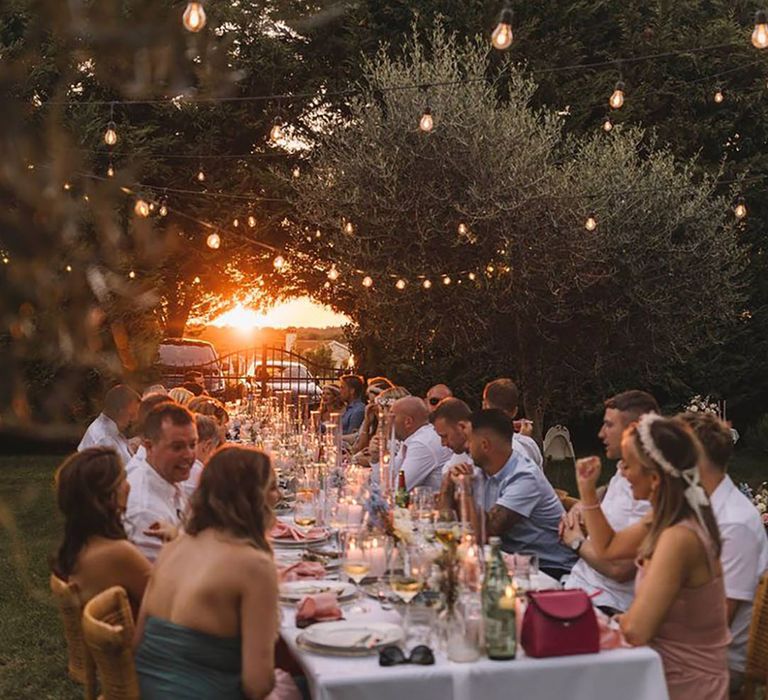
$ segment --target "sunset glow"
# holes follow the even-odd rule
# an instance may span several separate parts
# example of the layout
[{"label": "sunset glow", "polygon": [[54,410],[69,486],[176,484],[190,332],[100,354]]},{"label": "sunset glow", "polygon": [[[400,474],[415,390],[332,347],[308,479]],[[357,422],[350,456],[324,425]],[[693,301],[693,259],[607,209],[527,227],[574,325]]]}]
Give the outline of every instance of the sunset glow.
[{"label": "sunset glow", "polygon": [[301,297],[281,303],[263,312],[239,304],[212,321],[210,325],[217,327],[229,327],[245,332],[258,328],[310,327],[319,328],[340,326],[350,322],[349,318],[343,315],[335,313],[331,308],[321,305],[306,297]]}]

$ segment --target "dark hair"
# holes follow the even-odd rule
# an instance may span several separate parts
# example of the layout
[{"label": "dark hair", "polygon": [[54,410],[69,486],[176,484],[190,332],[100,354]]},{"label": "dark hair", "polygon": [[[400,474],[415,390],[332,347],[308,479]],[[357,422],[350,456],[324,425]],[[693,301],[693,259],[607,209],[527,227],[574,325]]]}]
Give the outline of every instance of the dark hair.
[{"label": "dark hair", "polygon": [[356,398],[361,398],[365,384],[362,376],[351,374],[341,376],[339,381],[346,384]]},{"label": "dark hair", "polygon": [[441,418],[451,423],[457,423],[461,421],[469,421],[472,417],[472,412],[468,405],[460,399],[452,397],[447,397],[439,402],[430,415],[430,421],[434,424],[437,419]]},{"label": "dark hair", "polygon": [[485,387],[483,393],[483,397],[490,406],[500,409],[509,413],[516,413],[519,402],[519,393],[518,388],[514,382],[508,378],[498,378],[488,383]]},{"label": "dark hair", "polygon": [[703,412],[687,412],[679,416],[694,432],[702,446],[707,459],[715,466],[725,472],[733,452],[733,439],[729,428],[725,422],[715,415]]},{"label": "dark hair", "polygon": [[194,425],[195,423],[193,415],[188,409],[174,402],[166,402],[157,406],[150,411],[144,423],[143,434],[145,438],[154,441],[158,440],[162,434],[162,426],[165,420],[170,420],[173,425],[179,426]]},{"label": "dark hair", "polygon": [[69,577],[74,569],[80,552],[90,537],[99,536],[114,540],[127,539],[115,496],[116,488],[125,474],[121,459],[113,448],[103,447],[92,447],[71,455],[57,469],[54,479],[58,507],[64,517],[64,537],[56,555],[52,557],[52,568],[57,575],[65,579]]},{"label": "dark hair", "polygon": [[140,402],[141,398],[135,390],[124,384],[113,386],[106,394],[104,400],[104,413],[110,417],[114,417],[131,404]]},{"label": "dark hair", "polygon": [[604,403],[605,409],[614,409],[624,413],[628,413],[632,420],[636,420],[646,413],[660,413],[660,408],[655,398],[647,392],[639,390],[629,390],[618,394],[608,399]]},{"label": "dark hair", "polygon": [[202,380],[204,376],[202,372],[197,370],[187,370],[183,376],[183,381],[196,383],[200,380]]},{"label": "dark hair", "polygon": [[266,551],[272,551],[267,539],[267,530],[271,525],[274,516],[267,499],[267,492],[272,476],[272,469],[269,457],[257,449],[240,447],[223,447],[213,454],[201,476],[198,488],[193,494],[190,507],[190,515],[185,526],[186,533],[196,535],[209,528],[217,528],[227,531],[236,536],[248,539],[257,547]]},{"label": "dark hair", "polygon": [[152,394],[142,399],[139,408],[137,418],[137,431],[139,435],[145,436],[144,428],[147,417],[151,411],[158,406],[166,403],[175,404],[172,398],[165,394]]},{"label": "dark hair", "polygon": [[206,392],[204,386],[197,382],[193,381],[185,381],[181,386],[189,391],[197,397],[202,395]]},{"label": "dark hair", "polygon": [[475,411],[471,416],[471,422],[473,431],[488,430],[503,438],[511,443],[514,433],[513,424],[509,417],[503,410],[494,408]]}]

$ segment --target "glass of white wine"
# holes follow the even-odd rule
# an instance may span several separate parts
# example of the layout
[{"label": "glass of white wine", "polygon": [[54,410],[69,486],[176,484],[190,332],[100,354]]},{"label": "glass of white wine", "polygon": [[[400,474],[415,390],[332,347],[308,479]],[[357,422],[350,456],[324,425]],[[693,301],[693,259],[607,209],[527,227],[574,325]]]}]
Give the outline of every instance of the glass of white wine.
[{"label": "glass of white wine", "polygon": [[360,584],[369,574],[371,570],[371,556],[372,546],[370,538],[365,532],[347,532],[344,538],[343,572],[355,583],[358,601],[352,612],[367,612],[367,608],[359,603],[361,597]]},{"label": "glass of white wine", "polygon": [[305,528],[309,528],[315,525],[317,520],[317,505],[315,495],[312,491],[297,491],[294,512],[294,522],[300,527]]},{"label": "glass of white wine", "polygon": [[396,548],[395,561],[390,578],[390,588],[405,605],[405,611],[403,617],[403,626],[407,636],[408,629],[410,604],[423,589],[428,570],[423,551],[416,547],[410,547],[402,544]]}]

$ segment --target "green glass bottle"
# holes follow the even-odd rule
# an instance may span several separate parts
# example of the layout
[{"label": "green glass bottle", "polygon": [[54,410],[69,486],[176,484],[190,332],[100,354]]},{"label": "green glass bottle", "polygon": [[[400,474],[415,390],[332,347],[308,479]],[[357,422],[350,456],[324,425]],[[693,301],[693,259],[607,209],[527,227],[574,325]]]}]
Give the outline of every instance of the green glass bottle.
[{"label": "green glass bottle", "polygon": [[491,536],[487,552],[485,573],[482,589],[483,615],[486,653],[490,659],[499,660],[514,659],[516,652],[516,625],[515,598],[509,577],[501,553],[501,538]]},{"label": "green glass bottle", "polygon": [[406,484],[404,470],[399,471],[397,489],[395,495],[395,503],[398,508],[408,508],[410,501],[409,493],[406,488]]}]

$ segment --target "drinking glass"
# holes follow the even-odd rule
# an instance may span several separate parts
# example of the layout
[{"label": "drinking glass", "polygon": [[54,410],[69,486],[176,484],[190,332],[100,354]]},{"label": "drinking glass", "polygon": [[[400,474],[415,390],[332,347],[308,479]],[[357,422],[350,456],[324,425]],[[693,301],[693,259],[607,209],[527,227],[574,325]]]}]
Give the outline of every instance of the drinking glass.
[{"label": "drinking glass", "polygon": [[450,509],[437,510],[434,527],[434,532],[435,538],[445,546],[457,543],[461,536],[461,524],[455,511]]},{"label": "drinking glass", "polygon": [[366,532],[346,532],[343,541],[344,546],[343,567],[344,573],[355,583],[357,604],[353,610],[355,612],[367,612],[367,608],[358,603],[361,598],[360,582],[371,572],[371,541]]},{"label": "drinking glass", "polygon": [[314,492],[310,491],[297,491],[294,512],[294,520],[297,525],[303,528],[308,528],[314,526],[317,520],[317,506]]},{"label": "drinking glass", "polygon": [[422,549],[415,547],[409,547],[401,543],[394,552],[394,563],[390,579],[390,588],[405,605],[405,611],[403,617],[403,626],[407,637],[409,621],[409,610],[411,602],[422,590],[429,571],[430,563],[424,555]]},{"label": "drinking glass", "polygon": [[522,552],[513,554],[514,577],[515,583],[518,588],[523,591],[527,591],[532,590],[535,586],[539,569],[538,558],[535,553],[529,553]]}]

